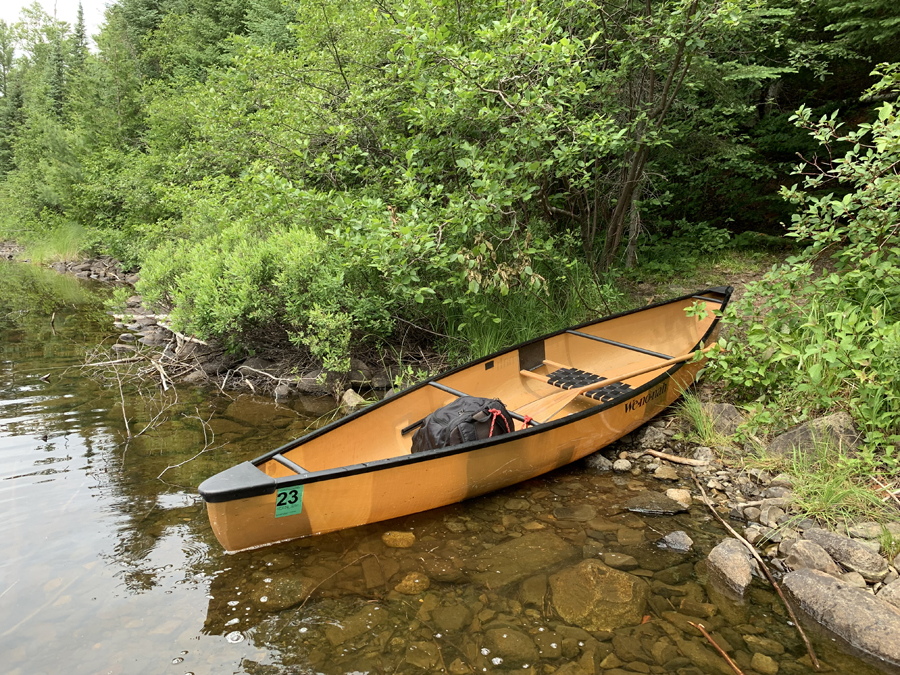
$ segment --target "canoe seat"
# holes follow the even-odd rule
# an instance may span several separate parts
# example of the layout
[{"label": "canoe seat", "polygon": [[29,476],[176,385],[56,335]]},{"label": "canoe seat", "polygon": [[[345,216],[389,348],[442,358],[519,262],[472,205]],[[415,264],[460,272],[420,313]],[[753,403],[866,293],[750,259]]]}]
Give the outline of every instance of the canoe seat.
[{"label": "canoe seat", "polygon": [[[582,387],[604,381],[606,378],[589,372],[574,368],[561,368],[548,374],[548,383],[563,389],[570,389]],[[630,385],[620,382],[593,391],[585,392],[584,396],[590,397],[601,402],[608,402],[632,390]]]}]

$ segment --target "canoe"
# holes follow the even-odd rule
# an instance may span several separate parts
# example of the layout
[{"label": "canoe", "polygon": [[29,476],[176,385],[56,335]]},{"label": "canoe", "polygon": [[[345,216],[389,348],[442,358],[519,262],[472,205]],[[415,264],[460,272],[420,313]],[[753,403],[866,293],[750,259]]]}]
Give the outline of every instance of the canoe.
[{"label": "canoe", "polygon": [[[234,552],[407,515],[462,501],[544,474],[594,452],[638,428],[675,401],[695,379],[705,360],[702,350],[716,341],[720,315],[731,297],[732,287],[716,287],[639,309],[607,317],[538,338],[445,372],[255,458],[208,478],[199,486],[216,537],[227,551]],[[464,394],[501,400],[516,420],[510,433],[412,454],[412,436],[425,417]]]}]

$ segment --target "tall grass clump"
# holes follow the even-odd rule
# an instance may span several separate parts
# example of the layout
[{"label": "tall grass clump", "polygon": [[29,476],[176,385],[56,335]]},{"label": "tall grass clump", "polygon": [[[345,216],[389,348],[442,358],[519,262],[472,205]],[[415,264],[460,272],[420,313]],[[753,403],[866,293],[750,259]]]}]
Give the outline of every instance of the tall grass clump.
[{"label": "tall grass clump", "polygon": [[689,428],[687,439],[701,445],[715,449],[728,448],[731,444],[731,440],[716,430],[713,417],[705,407],[697,394],[689,389],[682,392],[682,397],[676,408],[676,417],[686,424]]},{"label": "tall grass clump", "polygon": [[886,522],[896,518],[896,510],[888,507],[870,487],[869,478],[870,467],[845,447],[825,438],[817,439],[811,451],[795,450],[790,458],[785,462],[784,467],[793,477],[794,506],[799,518],[811,518],[834,527],[863,520]]}]

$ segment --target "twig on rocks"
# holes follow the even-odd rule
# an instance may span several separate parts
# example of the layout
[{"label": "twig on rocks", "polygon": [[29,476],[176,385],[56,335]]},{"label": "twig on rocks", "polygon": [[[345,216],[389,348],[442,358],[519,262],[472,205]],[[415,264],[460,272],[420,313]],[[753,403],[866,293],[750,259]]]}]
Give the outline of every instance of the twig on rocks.
[{"label": "twig on rocks", "polygon": [[[890,487],[881,482],[877,477],[871,476],[872,480],[876,482],[880,487],[882,489],[886,492],[889,497],[894,499],[900,507],[900,498],[894,493],[896,492],[891,491]],[[889,498],[886,497],[881,500],[885,501]]]},{"label": "twig on rocks", "polygon": [[728,664],[737,675],[744,675],[744,674],[734,661],[727,654],[720,645],[718,645],[712,637],[706,630],[703,625],[688,621],[688,624],[699,630],[727,662]]},{"label": "twig on rocks", "polygon": [[175,330],[169,325],[158,320],[157,319],[157,324],[172,333],[180,339],[186,342],[191,342],[205,346],[209,346],[208,343],[198,338],[188,336]]},{"label": "twig on rocks", "polygon": [[706,466],[710,463],[705,460],[699,460],[681,457],[654,450],[644,449],[642,453],[666,460],[674,463],[683,464],[691,466]]},{"label": "twig on rocks", "polygon": [[694,481],[701,493],[704,502],[719,521],[737,540],[744,544],[759,564],[767,578],[779,595],[801,637],[804,642],[815,670],[819,671],[821,668],[812,646],[791,606],[788,602],[779,585],[772,576],[767,566],[754,546],[732,528],[715,509],[699,480],[693,475]]}]

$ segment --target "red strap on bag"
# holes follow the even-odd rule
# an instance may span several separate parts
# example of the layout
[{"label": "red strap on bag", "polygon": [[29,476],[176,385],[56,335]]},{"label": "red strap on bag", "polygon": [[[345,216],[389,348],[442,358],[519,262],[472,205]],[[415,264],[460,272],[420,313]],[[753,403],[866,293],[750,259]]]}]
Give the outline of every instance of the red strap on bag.
[{"label": "red strap on bag", "polygon": [[497,409],[492,408],[488,410],[492,415],[491,424],[489,432],[488,437],[492,437],[494,432],[494,426],[496,421],[498,417],[502,420],[503,424],[506,428],[506,432],[509,433],[510,431],[509,426],[506,420],[501,411]]}]

